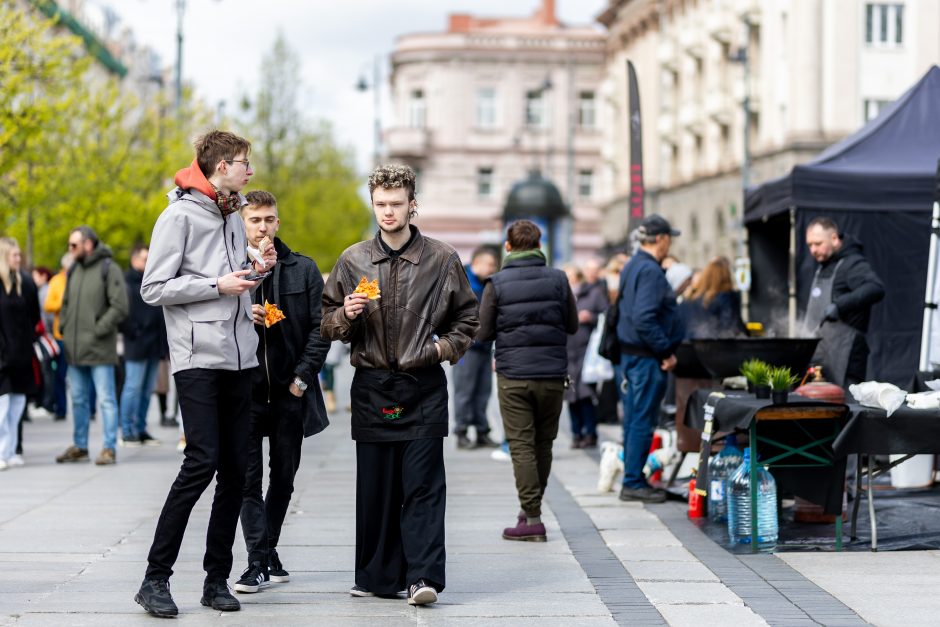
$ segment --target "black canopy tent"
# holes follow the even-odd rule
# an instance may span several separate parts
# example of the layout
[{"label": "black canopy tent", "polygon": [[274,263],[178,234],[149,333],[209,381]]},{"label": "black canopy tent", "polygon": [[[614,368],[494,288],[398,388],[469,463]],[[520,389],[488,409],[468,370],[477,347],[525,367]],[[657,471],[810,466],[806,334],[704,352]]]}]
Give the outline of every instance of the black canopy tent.
[{"label": "black canopy tent", "polygon": [[869,377],[902,385],[909,384],[918,367],[930,238],[930,224],[937,163],[940,156],[940,68],[933,66],[915,85],[860,130],[832,146],[807,163],[795,166],[787,175],[747,191],[745,213],[752,263],[751,320],[763,321],[784,332],[791,299],[795,298],[800,313],[805,305],[816,262],[809,256],[803,235],[806,225],[815,217],[826,215],[836,220],[841,231],[861,241],[867,258],[886,286],[886,299],[873,309],[868,341],[870,346]]}]

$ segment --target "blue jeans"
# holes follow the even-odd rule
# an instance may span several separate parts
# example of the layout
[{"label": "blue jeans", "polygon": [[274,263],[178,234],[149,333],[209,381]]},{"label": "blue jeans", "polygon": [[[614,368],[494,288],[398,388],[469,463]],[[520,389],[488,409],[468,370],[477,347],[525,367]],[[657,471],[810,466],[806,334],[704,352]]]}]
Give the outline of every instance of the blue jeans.
[{"label": "blue jeans", "polygon": [[159,358],[140,360],[129,360],[125,362],[125,379],[120,401],[120,408],[121,430],[124,440],[134,440],[147,431],[146,421],[159,367]]},{"label": "blue jeans", "polygon": [[581,438],[586,436],[597,437],[597,419],[595,407],[592,398],[584,398],[568,403],[572,434],[576,438]]},{"label": "blue jeans", "polygon": [[96,365],[92,366],[70,365],[68,371],[68,379],[72,398],[74,427],[73,442],[76,447],[88,450],[88,434],[90,417],[92,410],[91,399],[93,390],[100,402],[103,428],[103,448],[115,449],[118,423],[118,410],[116,397],[114,369],[114,365]]},{"label": "blue jeans", "polygon": [[667,377],[665,372],[661,370],[659,361],[654,358],[622,354],[620,363],[616,368],[620,394],[624,411],[624,469],[623,486],[632,489],[648,487],[648,483],[643,473],[643,468],[649,453],[654,430],[658,422],[659,407],[664,397]]}]

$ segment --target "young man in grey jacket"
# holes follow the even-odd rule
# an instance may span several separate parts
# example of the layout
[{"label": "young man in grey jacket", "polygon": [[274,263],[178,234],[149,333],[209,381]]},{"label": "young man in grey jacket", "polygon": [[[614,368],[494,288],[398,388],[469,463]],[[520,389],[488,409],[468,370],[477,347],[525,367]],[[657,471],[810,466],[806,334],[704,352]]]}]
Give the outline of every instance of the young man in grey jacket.
[{"label": "young man in grey jacket", "polygon": [[187,445],[183,464],[170,490],[156,528],[145,577],[135,600],[154,616],[169,617],[179,613],[168,586],[192,509],[217,472],[218,478],[206,536],[206,551],[203,563],[206,574],[201,604],[220,611],[234,611],[241,608],[226,584],[233,562],[232,550],[241,503],[246,469],[251,380],[251,369],[257,366],[257,335],[253,329],[250,291],[258,285],[257,274],[269,272],[276,263],[276,252],[269,246],[262,263],[248,261],[245,226],[237,211],[246,201],[239,193],[253,173],[248,161],[250,142],[229,132],[213,131],[195,141],[196,157],[190,166],[176,173],[176,188],[169,193],[169,205],[158,219],[152,234],[150,253],[140,293],[147,304],[162,306],[167,327],[171,368],[178,391]]}]

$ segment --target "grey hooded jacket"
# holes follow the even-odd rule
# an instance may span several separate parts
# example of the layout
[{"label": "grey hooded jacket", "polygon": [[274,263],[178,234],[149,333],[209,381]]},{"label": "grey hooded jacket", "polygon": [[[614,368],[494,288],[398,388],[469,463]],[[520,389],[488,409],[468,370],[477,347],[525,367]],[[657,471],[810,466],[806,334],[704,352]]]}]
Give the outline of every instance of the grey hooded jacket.
[{"label": "grey hooded jacket", "polygon": [[251,295],[248,291],[238,296],[220,296],[217,286],[218,277],[249,267],[245,226],[237,211],[223,218],[214,200],[195,189],[184,190],[177,187],[167,195],[170,203],[159,217],[153,229],[148,260],[141,287],[142,298],[148,304],[162,306],[166,323],[172,373],[195,368],[230,370],[245,370],[259,365],[256,355],[258,340],[251,317]]}]

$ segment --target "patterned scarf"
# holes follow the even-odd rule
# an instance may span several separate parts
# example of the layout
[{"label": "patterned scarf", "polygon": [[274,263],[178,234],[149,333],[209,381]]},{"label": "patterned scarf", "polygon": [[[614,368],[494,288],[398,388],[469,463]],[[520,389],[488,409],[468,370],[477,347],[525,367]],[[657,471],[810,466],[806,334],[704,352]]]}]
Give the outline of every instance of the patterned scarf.
[{"label": "patterned scarf", "polygon": [[215,186],[210,183],[216,194],[216,203],[221,213],[223,218],[237,211],[240,207],[240,197],[236,192],[229,195],[224,194]]}]

